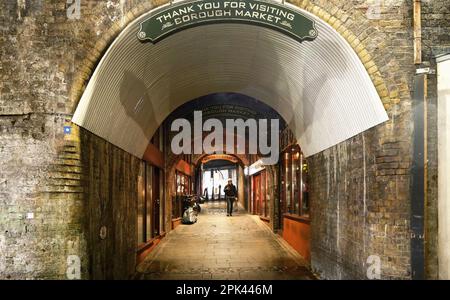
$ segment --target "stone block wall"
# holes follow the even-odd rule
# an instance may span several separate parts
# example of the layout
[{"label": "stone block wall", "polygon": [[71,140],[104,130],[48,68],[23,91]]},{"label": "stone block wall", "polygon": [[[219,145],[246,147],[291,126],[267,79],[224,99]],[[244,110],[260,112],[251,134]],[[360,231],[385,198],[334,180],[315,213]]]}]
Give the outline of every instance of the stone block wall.
[{"label": "stone block wall", "polygon": [[[1,167],[0,178],[0,279],[66,278],[68,255],[76,255],[80,257],[81,270],[86,272],[87,258],[84,254],[87,246],[83,234],[84,205],[83,192],[81,181],[81,165],[77,145],[65,140],[62,129],[66,118],[36,113],[4,115],[0,116],[0,162]],[[83,272],[82,278],[87,278]]]}]

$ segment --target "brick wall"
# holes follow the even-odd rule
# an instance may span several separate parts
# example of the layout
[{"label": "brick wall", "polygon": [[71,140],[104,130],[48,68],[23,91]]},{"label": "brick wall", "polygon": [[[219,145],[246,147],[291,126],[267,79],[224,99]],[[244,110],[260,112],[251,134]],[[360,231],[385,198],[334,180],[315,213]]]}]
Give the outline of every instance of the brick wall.
[{"label": "brick wall", "polygon": [[[410,111],[411,100],[410,89],[414,70],[412,54],[412,16],[411,1],[382,1],[379,6],[373,6],[373,1],[346,1],[339,5],[334,1],[309,1],[316,3],[319,7],[331,12],[340,20],[345,28],[353,33],[371,57],[370,63],[366,64],[389,115],[389,121],[334,147],[314,156],[309,159],[311,173],[312,267],[317,273],[326,278],[344,279],[349,278],[367,278],[367,258],[373,254],[381,258],[381,278],[410,278],[409,221],[409,170],[411,162],[411,135],[412,127]],[[378,86],[378,79],[381,79],[382,85]]]},{"label": "brick wall", "polygon": [[[0,173],[0,278],[66,278],[66,260],[69,255],[79,255],[82,259],[82,269],[86,270],[87,263],[85,255],[86,245],[83,235],[82,224],[84,204],[81,183],[81,169],[76,147],[69,141],[63,146],[64,139],[62,130],[64,119],[57,116],[29,113],[31,114],[4,115],[0,117],[0,163],[2,171]],[[58,164],[51,167],[54,162]],[[27,216],[31,212],[33,216]]]},{"label": "brick wall", "polygon": [[[76,128],[71,136],[64,135],[64,128],[74,111],[84,82],[77,81],[78,74],[83,74],[83,63],[100,35],[109,29],[122,13],[139,2],[129,1],[121,8],[118,1],[82,1],[82,14],[80,20],[67,20],[65,1],[25,1],[7,0],[0,2],[0,163],[2,169],[0,176],[0,278],[22,279],[27,278],[67,278],[68,255],[77,255],[81,259],[81,278],[126,278],[130,270],[130,248],[135,248],[135,244],[130,239],[137,235],[130,233],[129,239],[124,236],[134,229],[133,216],[120,209],[132,209],[133,200],[131,191],[133,174],[128,174],[130,182],[126,187],[118,185],[125,176],[109,183],[109,174],[115,170],[125,170],[136,167],[134,158],[87,133],[82,138],[88,143],[81,143]],[[111,153],[115,169],[105,166],[90,168],[82,158],[90,157],[90,161],[97,159],[105,160],[105,153]],[[99,225],[104,223],[108,228],[108,238],[101,242],[98,237]],[[109,191],[120,189],[129,196],[124,203],[121,195],[107,196]],[[107,217],[97,210],[103,205],[112,209]],[[125,222],[130,225],[118,227],[118,221]],[[90,189],[94,184],[101,197]],[[28,212],[34,214],[32,219],[27,219]],[[103,175],[93,178],[92,174]]]},{"label": "brick wall", "polygon": [[[426,229],[426,272],[428,278],[438,279],[438,262],[437,251],[438,247],[437,200],[437,187],[438,179],[437,174],[438,160],[437,145],[438,147],[437,126],[437,79],[436,75],[428,75],[427,120],[427,124],[428,128],[427,133],[428,160],[427,169],[427,190],[426,213],[427,226]],[[449,1],[443,0],[435,0],[433,1],[423,1],[422,10],[423,44],[423,66],[429,66],[436,70],[435,55],[446,53],[450,53],[450,5]]]},{"label": "brick wall", "polygon": [[[131,240],[133,228],[123,228],[116,224],[133,219],[133,198],[124,197],[133,190],[135,178],[134,168],[138,166],[137,159],[85,132],[64,135],[63,127],[71,117],[89,77],[110,42],[131,19],[163,1],[129,0],[96,1],[82,0],[81,19],[67,20],[65,0],[29,1],[3,0],[0,4],[0,159],[2,170],[0,177],[0,278],[66,278],[67,255],[80,255],[83,277],[126,277],[131,270]],[[310,158],[312,185],[311,193],[312,215],[312,267],[326,278],[365,278],[367,255],[379,255],[382,259],[382,278],[409,278],[409,171],[411,160],[411,85],[414,73],[412,35],[412,1],[400,0],[378,1],[348,0],[294,0],[293,3],[323,18],[348,40],[360,57],[372,79],[389,114],[390,121]],[[428,48],[443,51],[449,47],[448,0],[424,1],[424,38],[430,47],[424,47],[425,56],[429,56]],[[431,243],[428,252],[431,258],[435,250],[436,181],[436,150],[432,145],[436,139],[436,126],[430,128],[429,215],[432,219],[428,228]],[[105,223],[114,239],[101,242],[97,238],[97,227]],[[123,171],[126,184],[110,175],[117,168]],[[103,205],[113,209],[105,215],[94,212]],[[429,265],[429,275],[436,274],[436,262]],[[120,253],[114,258],[108,247],[113,247]],[[433,110],[429,108],[429,120],[435,123]],[[101,161],[109,166],[90,165]],[[35,213],[32,219],[26,219],[28,212]]]}]

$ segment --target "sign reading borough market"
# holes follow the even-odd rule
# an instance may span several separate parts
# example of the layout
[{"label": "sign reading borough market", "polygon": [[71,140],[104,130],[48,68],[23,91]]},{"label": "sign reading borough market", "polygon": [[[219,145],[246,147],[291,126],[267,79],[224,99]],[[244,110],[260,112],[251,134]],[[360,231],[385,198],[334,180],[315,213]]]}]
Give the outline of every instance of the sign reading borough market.
[{"label": "sign reading borough market", "polygon": [[272,1],[252,0],[229,1],[227,0],[196,0],[192,1],[185,1],[170,5],[158,10],[140,24],[140,29],[138,33],[138,38],[142,41],[149,41],[155,43],[178,31],[196,26],[218,23],[243,23],[267,27],[283,33],[299,41],[312,40],[316,38],[318,34],[314,21],[307,16],[296,10]]}]

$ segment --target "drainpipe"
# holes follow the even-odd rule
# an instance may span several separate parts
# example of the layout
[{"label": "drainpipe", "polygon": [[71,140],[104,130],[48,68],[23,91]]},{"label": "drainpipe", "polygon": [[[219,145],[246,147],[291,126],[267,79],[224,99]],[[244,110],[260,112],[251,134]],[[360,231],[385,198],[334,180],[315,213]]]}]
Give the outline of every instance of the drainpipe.
[{"label": "drainpipe", "polygon": [[422,52],[421,45],[422,41],[421,26],[421,0],[413,0],[414,46],[414,63],[417,67],[416,73],[414,77],[412,107],[413,124],[414,128],[413,135],[413,155],[411,168],[410,205],[410,225],[411,235],[410,240],[411,278],[418,280],[425,279],[425,249],[424,245],[425,219],[426,183],[426,167],[427,155],[426,150],[427,115],[426,104],[427,70],[419,68],[422,63]]},{"label": "drainpipe", "polygon": [[426,92],[426,74],[414,75],[413,108],[413,121],[414,125],[413,138],[413,156],[411,170],[410,202],[411,206],[410,209],[411,249],[411,273],[412,279],[424,279],[424,267],[425,263],[424,242],[424,216],[426,183],[425,171],[426,159],[425,144],[426,132],[424,120],[426,116],[424,112]]},{"label": "drainpipe", "polygon": [[413,12],[414,34],[414,64],[418,65],[422,63],[422,36],[421,15],[421,0],[413,0]]}]

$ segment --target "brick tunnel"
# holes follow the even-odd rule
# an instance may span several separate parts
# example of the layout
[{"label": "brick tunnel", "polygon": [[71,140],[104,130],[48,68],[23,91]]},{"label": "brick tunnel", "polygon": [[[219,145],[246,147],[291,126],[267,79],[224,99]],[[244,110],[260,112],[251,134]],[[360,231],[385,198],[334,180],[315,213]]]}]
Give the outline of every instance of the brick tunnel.
[{"label": "brick tunnel", "polygon": [[[54,1],[5,1],[0,4],[0,125],[0,279],[449,279],[448,242],[449,195],[446,188],[447,122],[445,101],[449,98],[450,50],[448,0],[376,2],[370,1],[269,1],[251,0],[229,1],[110,1],[76,0],[61,4]],[[224,189],[230,183],[237,189],[232,197]],[[198,215],[190,207],[194,201],[202,208]],[[190,211],[197,221],[187,225]]]}]

